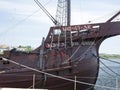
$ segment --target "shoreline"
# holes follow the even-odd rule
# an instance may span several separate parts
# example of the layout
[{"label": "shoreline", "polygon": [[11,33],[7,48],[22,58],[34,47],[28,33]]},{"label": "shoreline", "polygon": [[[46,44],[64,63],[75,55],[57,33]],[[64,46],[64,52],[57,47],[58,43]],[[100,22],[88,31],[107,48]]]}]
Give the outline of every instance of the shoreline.
[{"label": "shoreline", "polygon": [[113,59],[120,59],[120,54],[110,54],[100,53],[99,56],[100,58]]}]

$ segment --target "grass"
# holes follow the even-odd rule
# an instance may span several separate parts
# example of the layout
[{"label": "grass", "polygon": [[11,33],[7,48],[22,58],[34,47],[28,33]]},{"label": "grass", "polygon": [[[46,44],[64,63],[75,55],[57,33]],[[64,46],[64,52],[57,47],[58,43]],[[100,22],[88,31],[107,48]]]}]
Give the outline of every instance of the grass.
[{"label": "grass", "polygon": [[103,58],[112,59],[120,59],[120,54],[105,54],[101,53],[99,56]]}]

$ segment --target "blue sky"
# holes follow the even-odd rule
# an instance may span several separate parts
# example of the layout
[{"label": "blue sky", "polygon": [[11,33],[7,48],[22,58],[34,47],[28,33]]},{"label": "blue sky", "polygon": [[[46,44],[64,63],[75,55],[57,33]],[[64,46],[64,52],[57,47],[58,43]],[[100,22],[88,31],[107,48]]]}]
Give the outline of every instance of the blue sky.
[{"label": "blue sky", "polygon": [[[10,46],[26,45],[30,45],[34,47],[38,47],[41,43],[41,39],[46,36],[49,30],[50,26],[53,26],[53,24],[50,20],[39,8],[34,1],[35,0],[0,0],[0,44],[6,44]],[[72,14],[71,18],[72,18],[71,24],[77,24],[86,23],[89,21],[95,22],[99,22],[105,20],[107,20],[107,18],[114,14],[118,11],[120,10],[120,0],[71,0],[72,4],[71,3],[72,9]],[[100,48],[100,52],[103,53],[115,53],[120,54],[120,36],[118,36],[105,40],[103,43]],[[57,4],[57,0],[39,0],[52,15],[55,16],[56,12]],[[103,18],[104,16],[104,20]]]}]

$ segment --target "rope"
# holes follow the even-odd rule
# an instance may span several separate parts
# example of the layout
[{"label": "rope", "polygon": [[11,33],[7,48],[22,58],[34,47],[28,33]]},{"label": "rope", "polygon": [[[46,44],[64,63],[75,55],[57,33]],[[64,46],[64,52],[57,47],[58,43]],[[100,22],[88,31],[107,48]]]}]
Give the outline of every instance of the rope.
[{"label": "rope", "polygon": [[[71,62],[71,63],[77,61],[75,60],[82,61],[85,56],[84,56],[94,44],[97,38],[98,34],[97,33],[96,37],[92,43],[82,55],[79,55],[81,56],[75,59],[73,60],[75,61],[71,61],[70,60],[69,58],[67,61],[66,60],[64,64],[66,63],[70,63],[68,62],[69,61]],[[79,46],[78,48],[75,52],[75,53],[74,52],[71,58],[75,55],[74,54],[79,50]],[[78,60],[79,59],[81,60]]]},{"label": "rope", "polygon": [[[95,43],[96,39],[97,39],[98,33],[97,33],[96,37],[93,42],[88,48],[81,56],[75,59],[74,61],[70,61],[71,58],[73,57],[77,52],[79,50],[80,46],[76,49],[76,51],[71,55],[70,58],[69,58],[63,62],[62,64],[66,64],[66,63],[69,63],[69,61],[72,63],[72,62],[75,62],[77,59],[82,58],[79,61],[81,61],[84,58],[83,56],[86,54],[92,46]],[[97,45],[97,42],[99,42],[101,40],[105,38],[105,35],[101,37],[96,43]],[[109,27],[110,28],[110,27]],[[83,58],[82,57],[83,57]]]},{"label": "rope", "polygon": [[[109,73],[104,69],[100,67],[101,70],[107,74],[112,78],[115,76]],[[116,79],[115,77],[114,79]]]},{"label": "rope", "polygon": [[[31,17],[38,12],[39,12],[40,9],[39,9],[35,11],[34,12],[27,16],[23,19],[19,21],[10,27],[4,30],[4,32],[0,33],[0,37],[1,36],[9,32],[11,28],[13,30],[15,28],[20,24],[27,20],[27,19]],[[44,5],[49,5],[47,4],[51,3],[52,0],[48,0]],[[4,41],[4,40],[3,39],[3,41]]]},{"label": "rope", "polygon": [[65,64],[68,63],[68,62],[77,52],[81,47],[81,45],[79,45],[79,46],[71,56],[64,62],[61,64]]},{"label": "rope", "polygon": [[91,23],[95,22],[94,23],[99,21],[105,19],[104,22],[107,21],[105,20],[110,18],[107,18],[112,16],[119,11],[120,11],[120,10],[115,10],[117,11],[113,11],[104,15],[94,19],[89,21],[89,22],[85,22],[87,23],[91,22],[89,23]]},{"label": "rope", "polygon": [[[74,56],[81,47],[81,45],[78,46],[78,47],[72,55],[66,60],[61,64],[65,64],[69,63],[70,59]],[[84,41],[82,38],[82,43]]]},{"label": "rope", "polygon": [[41,9],[52,21],[55,25],[59,22],[48,12],[45,8],[39,1],[40,0],[34,0],[34,1]]},{"label": "rope", "polygon": [[[115,74],[120,77],[120,75],[119,74],[115,72],[104,63],[100,60],[99,60],[106,68]],[[93,54],[93,56],[97,58],[98,59],[100,58],[98,57],[97,56]]]},{"label": "rope", "polygon": [[100,60],[100,61],[107,69],[108,67],[108,71],[109,70],[115,74],[120,77],[120,75],[119,74],[115,72],[105,64]]},{"label": "rope", "polygon": [[[4,33],[8,33],[6,32],[10,31],[10,29],[14,29],[15,28],[20,24],[22,23],[35,14],[39,11],[39,9],[35,11],[34,12],[23,19],[16,23],[10,27],[4,30]],[[0,34],[1,35],[3,35],[3,33]]]},{"label": "rope", "polygon": [[[8,33],[9,32],[11,32],[9,31],[14,29],[19,25],[25,21],[29,18],[31,17],[38,12],[39,12],[40,9],[39,9],[35,11],[34,12],[27,16],[23,19],[17,22],[13,25],[5,29],[3,33],[2,31],[0,34],[0,36],[2,36]],[[46,3],[45,4],[45,5],[49,4],[51,0],[50,0]],[[3,42],[5,38],[2,38],[4,39],[0,42]]]},{"label": "rope", "polygon": [[[1,36],[5,35],[9,32],[14,29],[19,25],[25,21],[29,18],[31,17],[39,11],[40,10],[37,10],[35,11],[31,14],[26,17],[13,25],[10,27],[4,30],[4,32],[0,33],[0,37]],[[2,40],[1,39],[1,43],[5,41],[5,36],[4,36]]]},{"label": "rope", "polygon": [[[61,79],[72,82],[75,82],[74,80],[60,76],[57,76],[43,71],[41,71],[37,69],[24,65],[20,63],[18,63],[12,60],[4,58],[1,58],[5,61],[8,61],[19,66],[23,67],[36,72],[47,75],[53,77]],[[76,84],[77,83],[86,85],[95,86],[97,87],[109,89],[116,90],[116,88],[104,86],[98,85],[93,84],[79,81],[76,81]]]},{"label": "rope", "polygon": [[101,59],[106,60],[110,62],[117,63],[115,64],[120,64],[120,62],[119,62],[112,60],[106,58],[100,57]]},{"label": "rope", "polygon": [[52,0],[48,0],[44,3],[44,7],[45,6],[51,3],[52,2],[54,1]]}]

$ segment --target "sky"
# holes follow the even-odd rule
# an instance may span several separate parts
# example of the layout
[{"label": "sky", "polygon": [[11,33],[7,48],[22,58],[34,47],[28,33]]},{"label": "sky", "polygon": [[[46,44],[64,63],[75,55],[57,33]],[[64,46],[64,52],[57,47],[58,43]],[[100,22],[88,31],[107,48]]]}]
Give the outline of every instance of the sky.
[{"label": "sky", "polygon": [[[34,1],[35,0],[0,0],[0,44],[6,44],[10,46],[29,45],[35,48],[36,47],[37,47],[41,44],[42,38],[42,37],[46,37],[50,27],[55,25],[52,22],[45,14],[36,4]],[[93,23],[98,22],[105,22],[108,18],[116,13],[120,10],[120,0],[71,0],[71,8],[72,6],[71,13],[71,24],[73,25],[87,23],[90,21]],[[119,54],[120,54],[120,36],[116,36],[108,39],[104,41],[100,47],[100,53]],[[54,18],[56,14],[57,4],[57,0],[39,0],[50,13]]]}]

